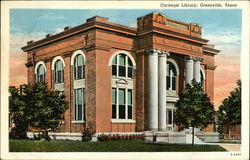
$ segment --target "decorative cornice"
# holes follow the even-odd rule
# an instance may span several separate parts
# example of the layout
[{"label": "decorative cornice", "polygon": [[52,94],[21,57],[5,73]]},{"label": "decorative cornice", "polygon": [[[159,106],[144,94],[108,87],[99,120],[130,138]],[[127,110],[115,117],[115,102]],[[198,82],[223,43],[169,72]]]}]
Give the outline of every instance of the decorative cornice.
[{"label": "decorative cornice", "polygon": [[194,57],[192,56],[185,56],[185,58],[183,59],[188,60],[194,60]]},{"label": "decorative cornice", "polygon": [[46,63],[51,61],[52,58],[50,57],[45,59],[44,58],[44,62],[46,62]]},{"label": "decorative cornice", "polygon": [[212,66],[206,65],[206,69],[215,70],[217,66]]},{"label": "decorative cornice", "polygon": [[27,66],[25,67],[30,67],[34,65],[32,62],[28,62],[24,64]]},{"label": "decorative cornice", "polygon": [[145,53],[150,55],[155,54],[162,56],[165,55],[169,56],[170,55],[169,52],[162,50],[152,48],[147,50],[146,49]]},{"label": "decorative cornice", "polygon": [[203,60],[203,58],[194,57],[193,60],[196,62],[202,62]]},{"label": "decorative cornice", "polygon": [[185,56],[185,60],[193,60],[195,62],[202,62],[203,60],[203,58],[196,57],[192,56]]},{"label": "decorative cornice", "polygon": [[72,52],[65,52],[63,55],[63,57],[68,57],[72,55]]}]

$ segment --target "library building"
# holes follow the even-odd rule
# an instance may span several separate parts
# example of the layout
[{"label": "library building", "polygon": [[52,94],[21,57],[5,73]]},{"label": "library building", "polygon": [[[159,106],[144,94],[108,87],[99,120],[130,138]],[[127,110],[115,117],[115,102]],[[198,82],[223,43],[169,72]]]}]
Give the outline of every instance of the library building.
[{"label": "library building", "polygon": [[[60,91],[64,93],[68,102],[69,108],[65,113],[63,123],[55,135],[68,136],[80,135],[85,128],[90,127],[94,130],[96,134],[108,133],[127,134],[147,133],[149,135],[155,135],[155,133],[173,135],[179,135],[181,132],[173,121],[176,108],[175,105],[179,98],[179,95],[185,88],[186,83],[190,83],[193,79],[201,84],[213,103],[214,93],[214,72],[216,68],[214,62],[214,58],[220,51],[214,48],[214,45],[208,44],[208,40],[202,38],[202,27],[198,24],[182,22],[172,19],[162,13],[154,12],[147,15],[137,18],[137,28],[121,25],[110,22],[108,18],[97,16],[87,19],[85,23],[75,27],[66,26],[62,32],[53,35],[48,33],[43,39],[36,41],[29,41],[22,49],[27,55],[28,84],[33,84],[37,82],[43,83],[47,83],[50,89]],[[203,131],[214,133],[214,127],[211,125]]]}]

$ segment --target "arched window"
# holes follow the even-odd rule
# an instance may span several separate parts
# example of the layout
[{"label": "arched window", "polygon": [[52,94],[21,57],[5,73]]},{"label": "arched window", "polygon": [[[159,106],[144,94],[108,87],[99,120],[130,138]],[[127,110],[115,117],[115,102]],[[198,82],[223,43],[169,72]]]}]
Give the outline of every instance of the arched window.
[{"label": "arched window", "polygon": [[[117,122],[124,121],[128,122],[128,123],[133,121],[133,103],[134,105],[133,98],[133,71],[135,67],[135,62],[132,56],[131,56],[127,53],[120,53],[114,56],[113,55],[112,64],[112,122]],[[111,65],[111,61],[110,60],[109,65]]]},{"label": "arched window", "polygon": [[166,87],[167,85],[167,90],[170,90],[175,91],[176,89],[176,78],[177,74],[176,69],[173,63],[171,62],[167,62],[167,79],[166,84],[167,82]]},{"label": "arched window", "polygon": [[63,68],[63,64],[61,60],[57,60],[55,64],[55,72],[54,70],[55,78],[54,79],[55,83],[63,83],[64,79],[64,75],[63,77],[64,73]]},{"label": "arched window", "polygon": [[125,54],[120,54],[116,55],[113,59],[112,64],[112,75],[116,77],[122,77],[129,78],[133,78],[133,65],[131,59]]},{"label": "arched window", "polygon": [[85,77],[85,73],[84,60],[83,56],[80,54],[76,55],[76,56],[74,60],[74,78],[75,80],[84,79]]},{"label": "arched window", "polygon": [[45,69],[43,65],[41,64],[40,64],[37,69],[37,82],[40,83],[45,83]]}]

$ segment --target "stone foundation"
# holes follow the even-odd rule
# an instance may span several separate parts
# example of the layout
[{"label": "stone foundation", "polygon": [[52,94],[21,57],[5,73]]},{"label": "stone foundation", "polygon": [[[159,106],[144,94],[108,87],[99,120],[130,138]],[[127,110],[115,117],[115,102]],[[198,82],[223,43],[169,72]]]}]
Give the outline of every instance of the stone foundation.
[{"label": "stone foundation", "polygon": [[152,142],[163,143],[180,144],[185,144],[186,142],[186,134],[181,132],[174,132],[158,131],[154,131],[156,132],[150,131],[145,131],[145,142]]},{"label": "stone foundation", "polygon": [[198,132],[194,134],[196,135],[196,136],[204,142],[219,142],[219,133],[217,132]]}]

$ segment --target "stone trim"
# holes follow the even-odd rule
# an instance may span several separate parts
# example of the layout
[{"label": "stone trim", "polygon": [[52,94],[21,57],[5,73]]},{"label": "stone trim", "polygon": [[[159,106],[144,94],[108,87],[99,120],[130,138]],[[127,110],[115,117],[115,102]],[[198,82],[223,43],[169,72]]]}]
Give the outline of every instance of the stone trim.
[{"label": "stone trim", "polygon": [[35,66],[35,76],[37,73],[37,69],[40,64],[44,66],[45,73],[46,71],[47,73],[47,69],[45,63],[42,61],[40,61],[36,63]]},{"label": "stone trim", "polygon": [[111,123],[136,123],[136,121],[132,119],[131,120],[129,119],[123,119],[125,120],[119,119],[111,119]]},{"label": "stone trim", "polygon": [[65,67],[65,63],[64,59],[60,56],[57,56],[53,58],[51,66],[51,70],[54,70],[55,68],[55,64],[57,60],[61,60],[63,64],[64,69]]}]

